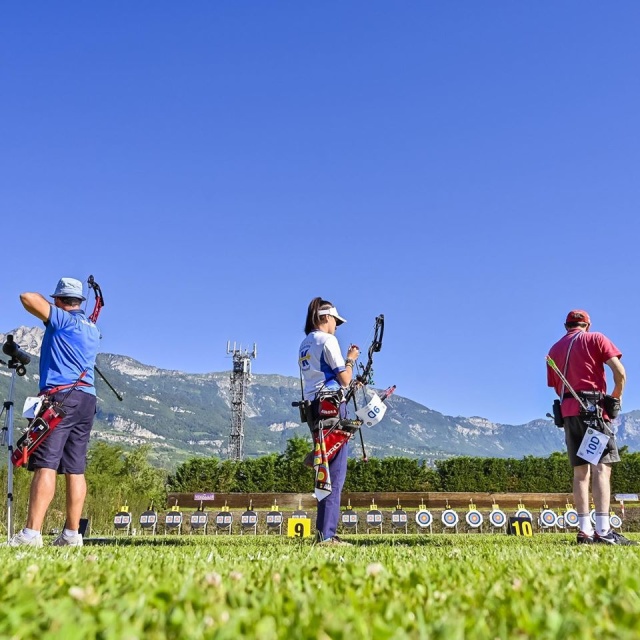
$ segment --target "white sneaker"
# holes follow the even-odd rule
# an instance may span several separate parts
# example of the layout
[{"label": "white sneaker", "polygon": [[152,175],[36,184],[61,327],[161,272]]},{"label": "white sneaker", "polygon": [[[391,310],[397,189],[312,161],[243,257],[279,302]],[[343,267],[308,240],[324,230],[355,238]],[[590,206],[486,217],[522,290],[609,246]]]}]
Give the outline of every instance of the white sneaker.
[{"label": "white sneaker", "polygon": [[53,542],[51,546],[68,546],[79,547],[83,546],[83,538],[81,534],[77,533],[75,535],[70,537],[66,536],[63,531]]},{"label": "white sneaker", "polygon": [[9,547],[30,546],[40,548],[43,546],[43,542],[42,537],[40,533],[31,538],[25,536],[22,530],[16,534],[7,542],[1,544],[0,546]]}]

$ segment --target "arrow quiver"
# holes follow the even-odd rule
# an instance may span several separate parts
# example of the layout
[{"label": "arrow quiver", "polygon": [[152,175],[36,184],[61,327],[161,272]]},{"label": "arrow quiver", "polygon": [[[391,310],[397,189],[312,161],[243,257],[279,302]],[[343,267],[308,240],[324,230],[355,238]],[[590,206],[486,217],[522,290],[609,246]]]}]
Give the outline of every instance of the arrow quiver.
[{"label": "arrow quiver", "polygon": [[19,467],[25,465],[32,452],[44,442],[54,428],[59,424],[66,414],[58,403],[45,399],[37,417],[31,421],[26,432],[19,438],[12,454],[11,459],[14,466]]}]

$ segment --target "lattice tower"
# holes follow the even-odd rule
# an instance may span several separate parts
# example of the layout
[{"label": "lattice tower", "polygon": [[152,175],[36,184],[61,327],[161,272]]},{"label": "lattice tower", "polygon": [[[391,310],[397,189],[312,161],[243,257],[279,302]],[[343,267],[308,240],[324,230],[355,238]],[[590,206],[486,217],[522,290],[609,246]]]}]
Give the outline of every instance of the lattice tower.
[{"label": "lattice tower", "polygon": [[227,354],[232,354],[233,364],[231,375],[231,428],[228,451],[230,460],[243,460],[245,410],[246,406],[246,392],[251,379],[251,360],[257,356],[257,349],[255,343],[251,352],[241,347],[237,348],[235,342],[232,348],[229,342],[227,348]]}]

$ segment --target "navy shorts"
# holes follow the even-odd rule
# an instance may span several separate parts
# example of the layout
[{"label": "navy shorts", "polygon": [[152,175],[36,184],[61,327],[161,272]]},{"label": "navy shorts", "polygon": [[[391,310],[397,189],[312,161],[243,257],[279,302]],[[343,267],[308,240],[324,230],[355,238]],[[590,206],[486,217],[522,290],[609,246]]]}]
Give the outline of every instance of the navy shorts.
[{"label": "navy shorts", "polygon": [[[73,389],[64,400],[63,409],[66,415],[40,446],[30,455],[28,469],[33,470],[40,468],[54,469],[60,474],[83,474],[85,470],[90,435],[96,411],[97,400],[95,395],[89,394],[78,389]],[[61,401],[69,391],[64,389],[53,396],[54,400]]]}]

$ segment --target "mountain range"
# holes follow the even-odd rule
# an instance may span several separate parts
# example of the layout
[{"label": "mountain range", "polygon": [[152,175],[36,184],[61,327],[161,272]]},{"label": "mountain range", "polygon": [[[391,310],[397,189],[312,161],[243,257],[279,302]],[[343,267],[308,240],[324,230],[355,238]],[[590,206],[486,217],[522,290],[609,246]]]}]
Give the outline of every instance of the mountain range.
[{"label": "mountain range", "polygon": [[[162,369],[141,363],[125,355],[99,354],[97,367],[124,398],[121,403],[97,375],[98,408],[93,438],[127,446],[150,443],[154,460],[170,468],[191,456],[216,456],[226,458],[231,422],[230,372],[192,373]],[[551,420],[540,419],[519,425],[498,424],[481,417],[447,416],[395,393],[387,401],[388,410],[382,421],[372,428],[363,427],[368,456],[402,456],[423,459],[430,463],[437,459],[460,455],[499,457],[545,456],[564,449],[563,432],[555,427]],[[248,457],[283,451],[290,436],[308,436],[308,426],[300,424],[298,410],[290,405],[301,396],[299,378],[270,374],[254,374],[248,387],[246,397],[244,454]],[[10,332],[18,345],[33,356],[25,377],[16,376],[14,426],[16,437],[27,424],[21,413],[27,395],[37,395],[39,351],[43,333],[42,328],[20,327]],[[640,411],[623,412],[616,422],[619,444],[635,451],[640,450]],[[4,363],[0,368],[0,395],[8,399],[12,373]],[[0,333],[0,341],[3,345],[8,334]],[[352,454],[357,456],[359,447],[352,446]]]}]

